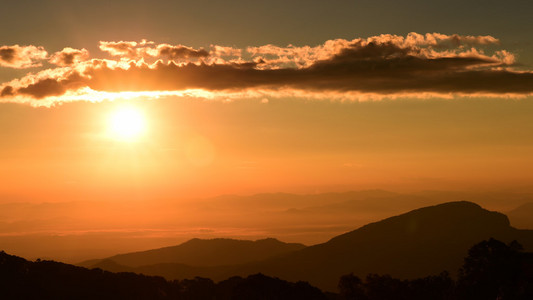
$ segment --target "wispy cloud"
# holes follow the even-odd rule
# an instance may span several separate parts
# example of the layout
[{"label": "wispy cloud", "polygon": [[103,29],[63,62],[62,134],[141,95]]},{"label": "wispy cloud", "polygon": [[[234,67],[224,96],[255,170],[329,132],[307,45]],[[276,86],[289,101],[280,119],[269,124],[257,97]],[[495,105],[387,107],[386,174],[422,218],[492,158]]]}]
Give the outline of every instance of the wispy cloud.
[{"label": "wispy cloud", "polygon": [[[77,99],[82,99],[84,91],[103,92],[143,91],[168,93],[195,90],[207,92],[212,97],[246,97],[252,95],[261,99],[266,97],[297,96],[321,98],[364,99],[368,97],[436,96],[445,97],[456,95],[481,96],[524,96],[533,94],[533,72],[514,70],[515,56],[504,50],[485,52],[488,44],[494,49],[500,42],[492,36],[471,36],[412,33],[406,36],[385,35],[349,40],[340,39],[326,41],[323,45],[298,47],[290,45],[286,47],[270,45],[241,49],[212,45],[209,50],[193,48],[181,45],[158,44],[144,40],[140,42],[123,41],[115,42],[100,42],[100,48],[114,59],[94,58],[87,61],[88,51],[68,48],[51,56],[50,62],[60,66],[23,77],[0,85],[1,101],[29,102],[35,105],[57,101],[73,101],[66,98],[77,92]],[[18,60],[34,63],[35,56],[23,58],[19,55]]]}]

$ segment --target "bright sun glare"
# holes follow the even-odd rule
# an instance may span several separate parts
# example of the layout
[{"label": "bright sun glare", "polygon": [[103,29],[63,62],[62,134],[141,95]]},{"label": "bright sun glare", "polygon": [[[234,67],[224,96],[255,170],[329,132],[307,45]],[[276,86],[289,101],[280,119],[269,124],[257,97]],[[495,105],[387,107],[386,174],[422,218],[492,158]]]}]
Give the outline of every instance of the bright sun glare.
[{"label": "bright sun glare", "polygon": [[112,114],[110,118],[110,132],[113,138],[119,140],[130,141],[138,138],[145,132],[146,128],[145,120],[143,115],[138,109],[131,107],[124,107],[119,109]]}]

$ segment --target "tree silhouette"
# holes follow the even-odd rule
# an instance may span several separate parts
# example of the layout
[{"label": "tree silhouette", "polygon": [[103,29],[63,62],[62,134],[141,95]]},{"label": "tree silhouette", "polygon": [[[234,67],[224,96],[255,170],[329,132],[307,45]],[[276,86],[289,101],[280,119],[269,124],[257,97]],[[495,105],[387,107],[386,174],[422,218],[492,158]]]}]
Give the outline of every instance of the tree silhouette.
[{"label": "tree silhouette", "polygon": [[524,253],[520,244],[515,241],[507,244],[494,239],[490,239],[481,242],[471,247],[462,267],[459,271],[459,277],[456,284],[446,271],[438,275],[410,280],[402,280],[386,275],[369,274],[364,281],[352,274],[345,275],[340,278],[338,287],[341,299],[351,300],[404,300],[451,300],[455,299],[462,300],[520,300],[533,299],[533,253]]},{"label": "tree silhouette", "polygon": [[522,246],[515,241],[508,244],[502,242],[491,238],[487,241],[483,241],[477,244],[470,249],[466,258],[463,266],[460,270],[458,285],[460,294],[462,299],[482,300],[483,299],[532,299],[530,298],[524,298],[527,294],[531,295],[531,290],[527,291],[527,282],[533,282],[533,278],[525,272],[527,267],[531,263],[527,261],[528,254],[522,253]]},{"label": "tree silhouette", "polygon": [[367,300],[366,294],[365,287],[362,280],[358,277],[352,273],[347,275],[342,276],[339,281],[338,287],[340,294],[344,299],[351,300]]}]

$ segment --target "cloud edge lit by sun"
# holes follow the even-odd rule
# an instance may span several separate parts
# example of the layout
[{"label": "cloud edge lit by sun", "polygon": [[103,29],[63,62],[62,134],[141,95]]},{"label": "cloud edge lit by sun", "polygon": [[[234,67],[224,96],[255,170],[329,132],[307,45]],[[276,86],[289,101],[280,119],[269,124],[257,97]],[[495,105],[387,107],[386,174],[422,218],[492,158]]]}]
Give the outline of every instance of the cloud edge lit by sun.
[{"label": "cloud edge lit by sun", "polygon": [[149,40],[135,41],[100,42],[99,49],[107,54],[108,58],[90,58],[88,50],[66,48],[49,56],[42,46],[0,46],[5,53],[0,60],[0,66],[15,68],[34,68],[45,65],[50,67],[0,85],[0,102],[28,103],[35,106],[46,106],[75,101],[99,101],[140,95],[151,98],[173,96],[215,99],[298,97],[302,98],[358,101],[405,97],[420,98],[487,97],[527,97],[533,94],[533,71],[519,69],[516,56],[505,50],[495,50],[499,45],[499,40],[491,36],[472,36],[411,33],[405,36],[387,34],[365,38],[329,40],[319,46],[286,46],[267,45],[242,49],[213,45],[207,50],[202,48],[196,49],[182,45],[156,44]]}]

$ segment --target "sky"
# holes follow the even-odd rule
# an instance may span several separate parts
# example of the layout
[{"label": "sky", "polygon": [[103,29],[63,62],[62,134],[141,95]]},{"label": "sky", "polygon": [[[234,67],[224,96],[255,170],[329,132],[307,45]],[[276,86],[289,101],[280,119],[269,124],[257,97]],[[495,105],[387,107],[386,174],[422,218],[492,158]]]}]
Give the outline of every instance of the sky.
[{"label": "sky", "polygon": [[[533,26],[531,1],[387,1],[239,1],[20,1],[3,2],[0,18],[0,204],[34,203],[163,203],[218,196],[284,192],[303,194],[379,189],[410,193],[428,190],[503,190],[516,192],[533,191],[533,122]],[[2,236],[21,237],[31,234],[68,236],[69,225],[59,216],[45,211],[32,217],[35,224],[54,223],[53,230],[11,225],[28,221],[25,209],[1,215]],[[116,230],[110,219],[118,212],[108,208],[105,223],[87,222],[87,230]],[[318,239],[292,237],[294,241],[316,243]],[[182,228],[150,223],[162,230]],[[116,217],[127,223],[135,216]],[[128,250],[139,246],[130,242]]]}]

